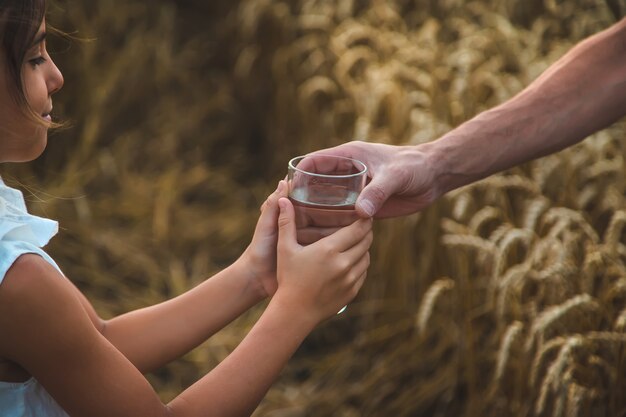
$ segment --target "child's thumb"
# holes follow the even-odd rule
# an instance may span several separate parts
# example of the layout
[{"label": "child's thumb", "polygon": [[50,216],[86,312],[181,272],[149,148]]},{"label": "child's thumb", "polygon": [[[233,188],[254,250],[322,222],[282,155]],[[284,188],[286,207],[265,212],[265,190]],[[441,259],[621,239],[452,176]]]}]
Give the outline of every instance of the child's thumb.
[{"label": "child's thumb", "polygon": [[278,219],[278,247],[287,247],[297,243],[297,235],[295,221],[295,214],[293,206],[289,200],[283,197],[279,199],[278,203],[280,211]]}]

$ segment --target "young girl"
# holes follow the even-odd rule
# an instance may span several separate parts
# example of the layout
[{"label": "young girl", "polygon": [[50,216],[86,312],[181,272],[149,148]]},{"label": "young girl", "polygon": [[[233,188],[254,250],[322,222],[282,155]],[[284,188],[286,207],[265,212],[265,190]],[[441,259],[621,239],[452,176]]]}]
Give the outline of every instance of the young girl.
[{"label": "young girl", "polygon": [[[235,263],[197,287],[174,299],[108,320],[101,320],[88,301],[62,272],[58,265],[41,249],[57,231],[57,222],[28,214],[21,193],[0,182],[0,382],[0,415],[7,417],[56,416],[116,417],[201,416],[241,416],[250,415],[286,362],[309,332],[323,320],[333,315],[356,295],[364,280],[369,263],[368,250],[372,240],[371,220],[360,220],[311,245],[301,246],[297,243],[293,207],[285,197],[287,186],[283,181],[264,204],[251,244]],[[63,77],[46,51],[45,0],[0,0],[0,162],[25,162],[38,157],[47,145],[47,129],[51,126],[52,96],[63,86]],[[141,373],[158,368],[192,349],[265,297],[272,299],[254,327],[237,348],[223,362],[165,406]]]}]

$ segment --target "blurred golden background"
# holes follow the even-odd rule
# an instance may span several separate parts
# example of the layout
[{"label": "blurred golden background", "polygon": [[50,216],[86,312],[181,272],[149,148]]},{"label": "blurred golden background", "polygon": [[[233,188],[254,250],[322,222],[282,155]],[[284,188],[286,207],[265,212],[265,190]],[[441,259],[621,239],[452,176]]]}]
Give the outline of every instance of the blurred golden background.
[{"label": "blurred golden background", "polygon": [[[105,318],[170,298],[207,278],[236,259],[249,242],[261,203],[285,174],[289,157],[354,139],[399,144],[414,144],[433,140],[460,123],[516,94],[578,41],[613,24],[626,10],[620,0],[226,0],[54,0],[48,21],[76,39],[53,39],[51,50],[67,81],[55,100],[55,111],[71,125],[51,135],[47,152],[33,164],[3,167],[3,178],[25,188],[33,212],[60,220],[61,232],[47,249]],[[254,415],[276,417],[367,416],[626,416],[626,166],[626,130],[623,121],[570,149],[455,191],[421,214],[378,222],[368,283],[346,313],[325,323],[308,338]],[[191,353],[148,378],[166,402],[226,357],[262,312],[260,305]]]}]

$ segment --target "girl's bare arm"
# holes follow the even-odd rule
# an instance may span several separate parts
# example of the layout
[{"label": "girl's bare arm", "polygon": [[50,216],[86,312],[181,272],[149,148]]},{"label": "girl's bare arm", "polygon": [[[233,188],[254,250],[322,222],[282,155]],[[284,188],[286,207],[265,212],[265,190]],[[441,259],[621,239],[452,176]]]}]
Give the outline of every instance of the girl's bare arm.
[{"label": "girl's bare arm", "polygon": [[100,328],[102,335],[122,353],[142,372],[148,372],[156,369],[185,354],[206,340],[244,312],[264,298],[258,289],[252,286],[249,271],[243,263],[237,262],[194,288],[179,296],[161,303],[124,314],[107,321],[103,321]]},{"label": "girl's bare arm", "polygon": [[25,255],[19,258],[7,274],[0,288],[0,334],[12,336],[0,339],[0,356],[15,362],[36,378],[70,415],[77,417],[196,416],[247,416],[252,412],[293,352],[315,325],[353,298],[363,281],[369,261],[367,251],[371,242],[371,222],[362,220],[313,245],[301,248],[295,244],[295,225],[287,265],[282,268],[293,272],[308,262],[313,266],[305,267],[301,277],[283,274],[279,288],[262,317],[238,347],[212,371],[185,391],[168,405],[164,405],[138,369],[93,325],[71,283],[60,276],[54,268],[37,255]]},{"label": "girl's bare arm", "polygon": [[147,372],[158,368],[190,351],[275,290],[276,285],[275,270],[276,247],[277,237],[278,199],[286,194],[286,186],[281,182],[275,192],[269,196],[264,205],[252,242],[244,253],[234,264],[192,289],[177,297],[159,304],[127,313],[107,321],[101,320],[87,299],[76,288],[75,292],[92,322],[104,337],[122,353],[142,372]]}]

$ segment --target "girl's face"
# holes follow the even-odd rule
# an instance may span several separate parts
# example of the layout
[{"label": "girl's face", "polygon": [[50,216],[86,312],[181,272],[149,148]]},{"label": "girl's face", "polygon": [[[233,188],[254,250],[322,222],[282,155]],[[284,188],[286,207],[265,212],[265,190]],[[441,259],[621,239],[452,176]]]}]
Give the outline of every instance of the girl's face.
[{"label": "girl's face", "polygon": [[22,68],[22,76],[25,93],[28,104],[37,117],[41,117],[43,123],[39,123],[23,111],[12,97],[10,91],[15,87],[10,85],[12,81],[7,72],[6,63],[0,59],[0,162],[23,162],[32,160],[40,156],[47,144],[47,132],[52,120],[50,114],[52,110],[52,101],[51,96],[62,87],[64,81],[61,73],[51,59],[46,49],[45,34],[45,19],[39,29],[34,43],[26,55]]}]

